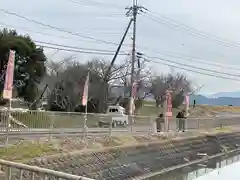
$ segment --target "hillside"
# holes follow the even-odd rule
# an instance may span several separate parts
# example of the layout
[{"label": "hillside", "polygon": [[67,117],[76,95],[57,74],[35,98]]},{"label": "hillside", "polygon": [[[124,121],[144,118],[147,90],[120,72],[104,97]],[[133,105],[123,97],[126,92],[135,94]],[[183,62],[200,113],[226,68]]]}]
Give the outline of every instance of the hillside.
[{"label": "hillside", "polygon": [[236,98],[240,98],[240,92],[239,91],[236,91],[232,92],[218,92],[213,94],[207,97],[209,98],[213,98],[226,97]]},{"label": "hillside", "polygon": [[196,100],[196,104],[204,104],[216,106],[226,106],[231,105],[236,106],[240,106],[240,98],[228,97],[222,97],[212,98],[208,98],[204,96],[200,95],[192,95],[190,98],[190,104],[193,104],[193,101]]}]

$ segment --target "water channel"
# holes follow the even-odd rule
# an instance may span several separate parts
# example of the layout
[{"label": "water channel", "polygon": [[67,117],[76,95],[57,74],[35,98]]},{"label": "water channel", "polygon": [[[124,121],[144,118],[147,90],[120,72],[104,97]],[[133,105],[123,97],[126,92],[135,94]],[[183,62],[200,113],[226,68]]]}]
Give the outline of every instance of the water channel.
[{"label": "water channel", "polygon": [[239,180],[240,178],[240,154],[233,154],[233,155],[226,157],[219,158],[211,160],[204,164],[198,164],[180,169],[174,171],[150,178],[147,180],[227,180],[225,179],[234,180]]}]

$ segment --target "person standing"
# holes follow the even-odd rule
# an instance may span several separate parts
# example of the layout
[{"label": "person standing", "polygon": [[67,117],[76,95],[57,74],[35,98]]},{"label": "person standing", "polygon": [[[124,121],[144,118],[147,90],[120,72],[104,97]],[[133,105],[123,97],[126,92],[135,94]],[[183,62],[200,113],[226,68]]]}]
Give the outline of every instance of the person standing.
[{"label": "person standing", "polygon": [[183,110],[179,112],[176,117],[177,119],[177,123],[178,131],[186,132],[185,131],[185,118],[186,120],[185,114],[185,110]]}]

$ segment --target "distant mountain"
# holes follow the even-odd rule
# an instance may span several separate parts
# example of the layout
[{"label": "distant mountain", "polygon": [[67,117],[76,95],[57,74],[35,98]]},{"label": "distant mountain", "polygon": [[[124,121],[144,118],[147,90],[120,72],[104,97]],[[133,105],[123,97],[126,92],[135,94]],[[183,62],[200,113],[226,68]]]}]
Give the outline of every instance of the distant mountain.
[{"label": "distant mountain", "polygon": [[213,94],[207,97],[211,98],[226,97],[236,98],[240,98],[240,91],[235,91],[237,92],[220,92]]},{"label": "distant mountain", "polygon": [[220,97],[212,98],[206,97],[202,95],[193,95],[191,96],[190,97],[190,104],[193,104],[193,101],[196,100],[196,104],[203,104],[214,105],[225,106],[227,105],[240,106],[240,96],[239,98],[235,97]]}]

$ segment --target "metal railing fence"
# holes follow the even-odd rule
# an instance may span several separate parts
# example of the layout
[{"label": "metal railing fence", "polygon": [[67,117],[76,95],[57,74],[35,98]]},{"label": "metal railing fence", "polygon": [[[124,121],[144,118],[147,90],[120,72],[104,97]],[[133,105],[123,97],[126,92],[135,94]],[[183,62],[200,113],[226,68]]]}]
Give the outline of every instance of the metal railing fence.
[{"label": "metal railing fence", "polygon": [[17,179],[24,180],[30,180],[28,179],[35,180],[42,180],[55,179],[77,180],[94,180],[89,178],[88,178],[65,173],[48,169],[42,168],[36,166],[32,166],[24,164],[9,161],[1,160],[0,158],[0,171],[2,171],[5,175],[5,180],[13,180]]},{"label": "metal railing fence", "polygon": [[[120,133],[139,133],[141,134],[154,133],[156,129],[155,123],[156,121],[156,116],[126,116],[128,123],[123,126],[121,125],[112,126],[112,121],[115,116],[106,114],[94,114],[88,113],[88,114],[76,112],[61,112],[39,111],[21,111],[12,109],[10,112],[6,111],[0,111],[0,143],[6,139],[10,137],[35,136],[37,137],[46,136],[50,138],[54,136],[82,136],[80,137],[99,135],[97,136],[106,135],[112,135]],[[218,127],[236,125],[240,124],[240,116],[236,116],[232,117],[205,117],[197,118],[191,117],[187,118],[186,123],[186,129],[209,129]],[[169,121],[169,131],[177,131],[177,119],[172,117]],[[87,119],[85,122],[85,118]]]}]

